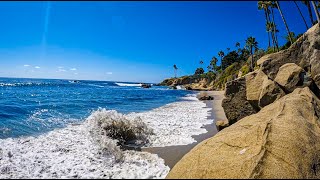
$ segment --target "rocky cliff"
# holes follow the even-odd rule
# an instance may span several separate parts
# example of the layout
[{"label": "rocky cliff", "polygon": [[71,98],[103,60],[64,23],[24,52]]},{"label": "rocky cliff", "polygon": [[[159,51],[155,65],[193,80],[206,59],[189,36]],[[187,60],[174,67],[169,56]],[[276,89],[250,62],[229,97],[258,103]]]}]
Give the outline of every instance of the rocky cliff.
[{"label": "rocky cliff", "polygon": [[241,76],[247,73],[246,71],[248,66],[247,67],[246,62],[240,62],[242,63],[235,62],[220,73],[214,74],[216,73],[210,72],[204,74],[198,75],[185,76],[177,78],[172,78],[166,79],[158,85],[175,87],[176,86],[181,85],[190,90],[224,90],[225,86],[223,85],[228,81],[235,80],[238,76],[240,72],[241,73],[240,77]]},{"label": "rocky cliff", "polygon": [[230,126],[225,128],[213,137],[201,143],[188,153],[169,173],[168,178],[320,178],[320,93],[320,27],[316,25],[311,28],[289,48],[280,52],[264,56],[258,61],[259,69],[235,80],[226,83],[225,98],[222,104],[229,122]]}]

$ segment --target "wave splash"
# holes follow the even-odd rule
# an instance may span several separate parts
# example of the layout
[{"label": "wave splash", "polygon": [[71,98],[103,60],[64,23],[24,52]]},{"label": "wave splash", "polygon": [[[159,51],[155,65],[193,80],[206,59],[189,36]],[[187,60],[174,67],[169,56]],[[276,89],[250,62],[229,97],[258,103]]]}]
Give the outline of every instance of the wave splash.
[{"label": "wave splash", "polygon": [[149,141],[150,136],[154,134],[152,129],[145,124],[140,117],[136,117],[133,119],[129,119],[124,115],[114,110],[107,110],[104,108],[99,108],[98,110],[93,112],[87,119],[87,124],[89,125],[89,129],[91,133],[95,140],[104,151],[109,149],[110,145],[110,138],[114,140],[117,144],[117,148],[112,146],[115,151],[117,156],[117,160],[120,160],[122,157],[118,147],[122,148],[125,146],[132,145],[140,147],[147,145]]},{"label": "wave splash", "polygon": [[[77,125],[70,125],[65,128],[52,131],[37,137],[28,137],[0,139],[0,172],[1,170],[0,178],[164,178],[169,171],[169,167],[164,165],[164,160],[153,154],[128,150],[122,150],[118,143],[122,140],[115,137],[108,136],[108,132],[131,131],[135,136],[135,142],[147,142],[152,130],[138,119],[128,119],[123,115],[114,111],[109,111],[105,109],[98,109],[89,116],[84,123]],[[122,126],[115,126],[119,129],[106,129],[116,122],[122,124]]]}]

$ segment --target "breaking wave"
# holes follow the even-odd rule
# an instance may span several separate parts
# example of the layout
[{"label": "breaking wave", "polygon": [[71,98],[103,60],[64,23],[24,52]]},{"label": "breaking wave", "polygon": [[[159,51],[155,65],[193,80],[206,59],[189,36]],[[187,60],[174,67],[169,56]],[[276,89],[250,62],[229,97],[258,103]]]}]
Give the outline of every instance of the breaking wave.
[{"label": "breaking wave", "polygon": [[[0,139],[0,178],[165,178],[169,171],[169,167],[164,164],[164,160],[153,154],[125,149],[124,146],[133,145],[141,147],[159,147],[177,145],[185,145],[195,142],[192,136],[208,132],[202,126],[213,122],[207,119],[209,108],[206,108],[204,103],[198,100],[193,94],[187,97],[188,101],[179,101],[148,111],[140,113],[132,113],[124,115],[113,110],[108,110],[101,108],[91,113],[82,124],[71,124],[64,128],[54,130],[36,137],[27,137]],[[49,110],[44,110],[40,113],[45,113]]]},{"label": "breaking wave", "polygon": [[141,83],[137,84],[123,83],[115,83],[116,85],[121,86],[142,86],[142,84]]},{"label": "breaking wave", "polygon": [[169,167],[164,165],[164,161],[156,155],[145,152],[140,152],[128,150],[122,150],[118,144],[119,139],[108,136],[107,131],[105,127],[117,121],[127,124],[126,131],[133,130],[139,140],[146,140],[151,130],[146,127],[145,124],[136,119],[131,120],[114,111],[108,111],[104,109],[99,109],[91,114],[84,123],[77,125],[70,125],[65,128],[52,131],[37,137],[28,137],[0,139],[0,158],[1,162],[0,167],[0,178],[164,178],[169,171]]}]

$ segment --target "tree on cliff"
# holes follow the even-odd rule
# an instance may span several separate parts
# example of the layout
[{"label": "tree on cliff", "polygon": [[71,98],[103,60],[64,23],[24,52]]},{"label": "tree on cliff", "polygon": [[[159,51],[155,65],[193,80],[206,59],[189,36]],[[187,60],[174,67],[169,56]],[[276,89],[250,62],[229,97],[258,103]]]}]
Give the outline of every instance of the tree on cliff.
[{"label": "tree on cliff", "polygon": [[316,5],[314,1],[311,1],[312,4],[317,18],[318,25],[320,26],[320,17],[319,12]]},{"label": "tree on cliff", "polygon": [[254,63],[253,52],[254,54],[253,50],[255,50],[255,52],[258,48],[258,43],[255,39],[254,37],[248,37],[246,41],[246,46],[250,52],[251,56],[251,61],[250,68],[252,72],[254,68]]},{"label": "tree on cliff", "polygon": [[235,51],[231,51],[231,52],[224,56],[222,60],[222,65],[223,67],[227,67],[234,63],[235,62],[240,62],[239,58],[239,54]]},{"label": "tree on cliff", "polygon": [[202,59],[201,59],[199,63],[200,63],[200,67],[202,68],[203,63],[204,63]]},{"label": "tree on cliff", "polygon": [[224,53],[221,49],[218,53],[218,55],[221,59],[221,68],[223,71],[222,60],[223,56],[224,58]]},{"label": "tree on cliff", "polygon": [[[258,1],[258,10],[264,10],[265,17],[266,23],[266,24],[270,23],[270,19],[269,14],[270,14],[269,5],[270,5],[269,1]],[[270,43],[271,45],[270,40],[270,34],[273,32],[269,30],[267,26],[266,30],[267,28],[268,40],[268,48],[271,46]]]},{"label": "tree on cliff", "polygon": [[236,42],[235,47],[239,49],[237,51],[239,54],[241,50],[240,47],[240,43],[238,42]]},{"label": "tree on cliff", "polygon": [[204,73],[204,69],[202,68],[197,68],[195,72],[195,75],[200,75]]},{"label": "tree on cliff", "polygon": [[271,0],[269,6],[271,9],[272,21],[270,22],[274,25],[273,26],[272,25],[273,29],[272,31],[275,44],[277,51],[279,51],[279,46],[277,34],[279,31],[275,28],[277,27],[276,24],[274,16],[274,10],[272,9],[277,8],[276,4],[272,1]]},{"label": "tree on cliff", "polygon": [[303,20],[307,30],[309,29],[309,28],[305,19],[296,1],[293,1],[299,12],[301,17],[302,17]]},{"label": "tree on cliff", "polygon": [[[275,3],[277,7],[283,21],[286,28],[288,34],[290,34],[291,31],[290,31],[285,18],[280,7],[280,3],[277,1],[275,1]],[[293,41],[290,37],[290,42],[292,45]]]},{"label": "tree on cliff", "polygon": [[178,69],[176,65],[175,64],[173,65],[175,77],[176,78],[177,73],[177,69]]},{"label": "tree on cliff", "polygon": [[210,62],[210,66],[209,64],[210,68],[211,69],[215,72],[217,72],[219,68],[217,65],[218,59],[216,57],[212,57],[211,61]]},{"label": "tree on cliff", "polygon": [[310,1],[302,1],[302,3],[306,5],[308,9],[309,17],[311,22],[311,26],[312,26],[314,22],[313,17],[312,11],[311,8]]}]

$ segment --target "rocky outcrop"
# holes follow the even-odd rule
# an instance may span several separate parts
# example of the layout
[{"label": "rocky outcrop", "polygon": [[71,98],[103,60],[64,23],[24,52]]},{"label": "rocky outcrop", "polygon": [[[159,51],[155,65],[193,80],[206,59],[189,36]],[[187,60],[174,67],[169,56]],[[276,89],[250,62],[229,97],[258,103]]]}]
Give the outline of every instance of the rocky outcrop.
[{"label": "rocky outcrop", "polygon": [[271,80],[267,79],[263,82],[260,93],[259,100],[259,104],[258,104],[260,108],[264,108],[263,107],[270,104],[279,99],[286,94],[285,93],[280,87],[279,87],[277,83]]},{"label": "rocky outcrop", "polygon": [[150,88],[152,86],[149,84],[142,84],[141,87],[144,88]]},{"label": "rocky outcrop", "polygon": [[257,70],[255,71],[250,73],[245,76],[246,82],[246,100],[248,100],[251,104],[257,108],[258,108],[258,104],[260,97],[260,93],[261,95],[262,88],[261,88],[264,82],[268,80],[268,78],[263,71],[259,70]]},{"label": "rocky outcrop", "polygon": [[175,166],[168,175],[167,178],[320,178],[320,111],[320,100],[307,88],[297,88],[294,92],[281,98],[275,102],[265,107],[258,113],[244,118],[231,126],[222,130],[213,137],[199,144],[181,159]]},{"label": "rocky outcrop", "polygon": [[320,53],[320,27],[317,25],[315,25],[305,33],[293,44],[287,49],[277,53],[271,54],[264,56],[257,61],[257,64],[261,66],[261,70],[271,79],[274,80],[277,74],[280,69],[280,67],[287,63],[294,63],[299,66],[307,72],[309,72],[311,77],[314,81],[318,88],[320,88],[320,65],[319,61]]},{"label": "rocky outcrop", "polygon": [[246,92],[246,81],[245,77],[243,77],[236,80],[232,81],[226,83],[225,96],[226,97],[222,102],[222,106],[224,109],[225,113],[230,125],[245,117],[249,115],[254,114],[259,110],[255,108],[255,107],[251,105],[247,99]]},{"label": "rocky outcrop", "polygon": [[228,120],[218,120],[215,122],[217,130],[220,131],[225,128],[229,126]]},{"label": "rocky outcrop", "polygon": [[278,72],[274,80],[286,90],[286,92],[291,92],[298,86],[302,86],[303,84],[303,76],[305,72],[304,71],[301,67],[293,63],[289,63],[285,64],[280,67]]},{"label": "rocky outcrop", "polygon": [[178,78],[173,78],[167,79],[160,83],[160,85],[165,86],[169,86],[173,88],[174,89],[178,89],[175,87],[183,85],[187,90],[211,90],[212,87],[210,85],[211,81],[206,78],[199,76],[193,75],[195,76],[185,76]]},{"label": "rocky outcrop", "polygon": [[198,99],[203,101],[206,100],[214,100],[214,97],[212,96],[201,96],[203,97],[199,97]]}]

